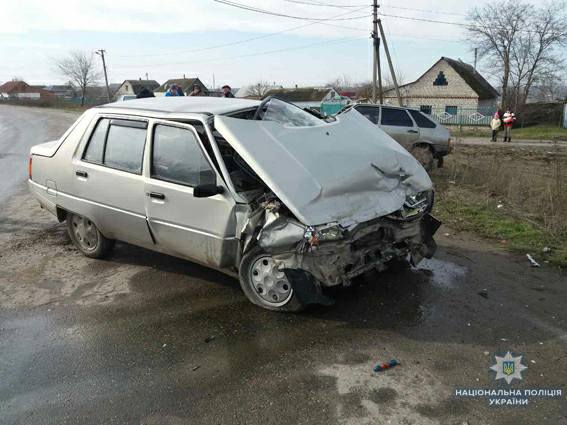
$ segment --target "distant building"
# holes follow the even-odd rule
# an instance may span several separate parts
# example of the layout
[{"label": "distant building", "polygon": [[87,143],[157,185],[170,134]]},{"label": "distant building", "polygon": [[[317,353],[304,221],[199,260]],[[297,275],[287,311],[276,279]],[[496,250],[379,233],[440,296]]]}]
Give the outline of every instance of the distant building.
[{"label": "distant building", "polygon": [[76,92],[72,85],[68,84],[66,85],[52,85],[44,86],[43,88],[51,93],[58,98],[68,99],[72,99],[76,96]]},{"label": "distant building", "polygon": [[263,97],[274,96],[303,108],[306,107],[311,107],[320,108],[322,102],[329,101],[336,98],[340,98],[339,94],[335,89],[326,87],[327,88],[322,88],[306,87],[308,88],[277,89],[268,91]]},{"label": "distant building", "polygon": [[114,93],[112,97],[116,98],[123,95],[137,95],[145,88],[152,92],[160,87],[160,85],[157,81],[153,80],[145,80],[140,79],[136,80],[125,80]]},{"label": "distant building", "polygon": [[197,84],[205,96],[209,96],[209,91],[205,85],[201,82],[199,78],[183,78],[179,79],[172,79],[168,80],[156,89],[154,91],[155,96],[163,96],[172,84],[174,84],[181,87],[184,93],[187,94],[192,91],[194,85]]},{"label": "distant building", "polygon": [[262,97],[260,94],[265,93],[272,90],[276,90],[283,89],[283,86],[279,85],[267,85],[263,86],[259,84],[254,84],[250,85],[246,85],[238,89],[234,88],[233,87],[232,91],[236,98],[259,99]]},{"label": "distant building", "polygon": [[35,86],[31,86],[23,81],[10,81],[0,85],[0,99],[16,99],[39,100],[54,97],[54,95],[41,87]]},{"label": "distant building", "polygon": [[[455,116],[461,113],[469,113],[477,111],[484,115],[493,112],[497,105],[499,94],[485,78],[471,66],[459,60],[442,57],[436,63],[414,82],[400,86],[400,92],[404,106],[418,108],[423,112],[429,114],[443,114]],[[395,89],[389,89],[384,92],[384,103],[398,105]]]}]

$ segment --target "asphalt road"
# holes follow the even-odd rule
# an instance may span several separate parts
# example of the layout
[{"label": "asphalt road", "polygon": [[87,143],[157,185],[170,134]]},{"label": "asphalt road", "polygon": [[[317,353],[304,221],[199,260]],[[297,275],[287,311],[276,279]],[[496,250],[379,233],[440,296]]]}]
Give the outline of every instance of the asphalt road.
[{"label": "asphalt road", "polygon": [[[85,259],[72,247],[63,226],[35,205],[22,184],[14,189],[14,179],[0,178],[3,193],[13,194],[0,204],[0,424],[419,424],[567,424],[567,278],[543,262],[540,254],[533,253],[543,266],[531,269],[523,256],[513,256],[468,234],[458,234],[441,227],[438,256],[414,269],[407,267],[362,277],[355,286],[332,293],[337,303],[332,307],[315,307],[300,315],[274,314],[248,304],[234,279],[191,263],[120,243],[108,260]],[[47,129],[65,127],[69,114],[52,111],[0,108],[0,122],[44,122],[44,126],[15,125],[2,145],[23,153],[30,144],[51,138]],[[528,406],[490,406],[486,398],[456,398],[455,388],[510,390],[562,388],[561,398],[530,397]],[[523,355],[523,380],[509,384],[494,380],[494,355],[509,351]],[[396,358],[402,365],[378,374],[372,371],[374,364]]]},{"label": "asphalt road", "polygon": [[78,114],[74,112],[68,112],[43,108],[34,108],[0,105],[0,203],[5,201],[13,193],[20,183],[27,178],[27,165],[30,147],[36,144],[56,139],[76,120]]}]

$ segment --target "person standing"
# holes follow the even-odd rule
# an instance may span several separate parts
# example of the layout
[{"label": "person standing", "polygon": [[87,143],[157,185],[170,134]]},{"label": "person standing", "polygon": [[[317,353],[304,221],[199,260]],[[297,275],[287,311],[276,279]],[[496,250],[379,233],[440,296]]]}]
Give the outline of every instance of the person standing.
[{"label": "person standing", "polygon": [[508,107],[506,111],[503,115],[504,135],[504,142],[511,142],[511,134],[514,123],[516,121],[516,117],[513,111]]},{"label": "person standing", "polygon": [[231,91],[231,87],[228,85],[224,85],[222,88],[222,97],[227,98],[233,98],[235,97]]},{"label": "person standing", "polygon": [[490,124],[492,131],[492,135],[491,142],[497,142],[497,134],[501,127],[502,123],[502,112],[499,108],[494,114]]},{"label": "person standing", "polygon": [[167,92],[166,91],[165,96],[169,97],[172,96],[178,96],[177,90],[177,86],[174,84],[172,84],[169,88]]},{"label": "person standing", "polygon": [[201,88],[198,84],[194,84],[193,87],[192,91],[189,94],[189,96],[203,96],[203,94],[201,90]]}]

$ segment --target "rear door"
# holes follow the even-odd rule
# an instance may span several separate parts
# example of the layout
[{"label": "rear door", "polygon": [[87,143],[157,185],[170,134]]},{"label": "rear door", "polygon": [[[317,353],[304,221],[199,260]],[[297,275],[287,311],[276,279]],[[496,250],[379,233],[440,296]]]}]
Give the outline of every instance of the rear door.
[{"label": "rear door", "polygon": [[389,135],[406,148],[410,149],[414,143],[418,141],[420,136],[420,131],[406,110],[381,106],[380,127]]},{"label": "rear door", "polygon": [[[234,264],[238,245],[235,236],[236,226],[235,201],[216,172],[194,128],[190,125],[159,120],[154,120],[150,129],[150,145],[147,151],[145,194],[145,203],[149,226],[159,250],[215,267],[226,267]],[[224,187],[224,193],[204,198],[194,197],[194,187],[204,184],[214,184]]]},{"label": "rear door", "polygon": [[148,121],[144,119],[102,116],[98,120],[85,148],[73,159],[73,171],[72,194],[61,194],[65,199],[65,204],[72,212],[91,218],[106,237],[144,246],[153,246],[146,222],[144,199],[144,179],[142,175],[143,159],[147,134]]}]

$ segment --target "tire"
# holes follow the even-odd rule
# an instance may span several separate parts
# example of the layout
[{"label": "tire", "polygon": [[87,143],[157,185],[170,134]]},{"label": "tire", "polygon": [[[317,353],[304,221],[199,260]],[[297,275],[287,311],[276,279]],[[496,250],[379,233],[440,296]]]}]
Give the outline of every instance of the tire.
[{"label": "tire", "polygon": [[90,258],[103,258],[109,255],[114,247],[115,241],[104,237],[96,227],[94,223],[89,219],[77,214],[67,213],[67,227],[70,238],[74,244],[82,254]]},{"label": "tire", "polygon": [[418,161],[424,168],[428,173],[433,169],[434,161],[433,153],[431,149],[428,145],[420,144],[422,145],[417,145],[412,148],[411,153]]},{"label": "tire", "polygon": [[247,253],[241,261],[239,272],[239,277],[241,288],[248,299],[254,304],[267,310],[282,312],[298,312],[305,309],[305,305],[299,301],[291,285],[282,271],[277,270],[275,265],[270,255],[266,253],[257,246]]}]

